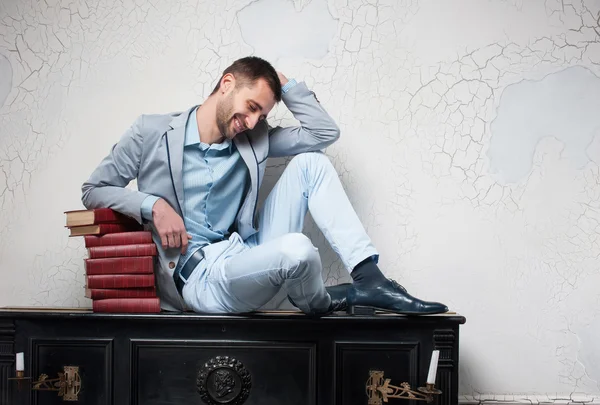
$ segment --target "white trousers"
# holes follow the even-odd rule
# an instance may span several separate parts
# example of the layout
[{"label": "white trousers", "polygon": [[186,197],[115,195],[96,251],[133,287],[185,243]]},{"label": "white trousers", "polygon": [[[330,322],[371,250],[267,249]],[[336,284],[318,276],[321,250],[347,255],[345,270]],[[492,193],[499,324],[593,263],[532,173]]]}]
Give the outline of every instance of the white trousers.
[{"label": "white trousers", "polygon": [[186,305],[196,312],[207,313],[242,313],[254,311],[262,307],[276,295],[282,287],[302,311],[307,313],[318,312],[328,308],[330,300],[322,280],[322,266],[318,251],[302,232],[306,214],[309,209],[315,222],[349,271],[367,257],[379,257],[348,199],[333,165],[322,152],[299,154],[292,159],[269,195],[259,213],[259,232],[244,241],[236,232],[227,240],[204,247],[205,258],[190,275],[183,289],[182,294]]}]

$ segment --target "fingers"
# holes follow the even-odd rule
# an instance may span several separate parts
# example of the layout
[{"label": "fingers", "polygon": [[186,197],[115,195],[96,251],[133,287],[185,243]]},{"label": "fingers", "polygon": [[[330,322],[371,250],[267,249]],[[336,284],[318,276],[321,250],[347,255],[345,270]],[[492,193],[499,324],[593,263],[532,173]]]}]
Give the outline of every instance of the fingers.
[{"label": "fingers", "polygon": [[187,252],[188,242],[188,236],[191,236],[185,232],[184,232],[180,234],[181,248],[181,253],[184,254]]},{"label": "fingers", "polygon": [[161,243],[164,249],[169,248],[177,248],[181,247],[181,254],[186,254],[189,242],[193,237],[184,230],[179,233],[176,232],[172,233],[164,234],[161,238]]},{"label": "fingers", "polygon": [[279,71],[277,71],[278,77],[282,85],[285,85],[288,81],[287,77],[281,72]]},{"label": "fingers", "polygon": [[168,239],[166,234],[164,233],[159,233],[161,240],[161,244],[163,249],[166,249],[169,245]]},{"label": "fingers", "polygon": [[175,248],[180,246],[180,240],[177,233],[172,233],[168,235],[169,247],[170,248]]},{"label": "fingers", "polygon": [[165,233],[161,235],[161,242],[162,246],[164,249],[169,248],[176,248],[180,246],[181,246],[181,238],[180,233],[175,232],[171,232],[169,233]]},{"label": "fingers", "polygon": [[193,237],[185,230],[185,225],[181,217],[169,206],[165,215],[156,215],[155,224],[157,231],[158,231],[163,249],[172,248],[181,248],[182,255],[187,252],[188,242]]}]

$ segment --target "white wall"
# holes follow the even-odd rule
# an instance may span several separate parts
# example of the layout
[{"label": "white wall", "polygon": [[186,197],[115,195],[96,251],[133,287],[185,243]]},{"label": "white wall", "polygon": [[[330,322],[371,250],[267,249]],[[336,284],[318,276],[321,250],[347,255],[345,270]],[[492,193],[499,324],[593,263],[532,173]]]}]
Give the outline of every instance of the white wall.
[{"label": "white wall", "polygon": [[[253,53],[267,58],[287,75],[307,82],[344,131],[341,140],[327,150],[358,212],[381,254],[381,267],[419,297],[442,301],[468,318],[461,335],[461,392],[464,398],[543,402],[592,401],[600,395],[600,274],[600,1],[427,1],[281,0],[233,1],[117,1],[3,0],[0,8],[0,305],[90,306],[83,294],[82,240],[67,238],[63,210],[80,208],[80,185],[137,114],[181,110],[206,97],[222,70],[235,59]],[[315,228],[306,229],[320,247],[329,284],[348,277]],[[272,122],[295,123],[282,105],[272,116]],[[273,166],[271,180],[282,169]]]}]

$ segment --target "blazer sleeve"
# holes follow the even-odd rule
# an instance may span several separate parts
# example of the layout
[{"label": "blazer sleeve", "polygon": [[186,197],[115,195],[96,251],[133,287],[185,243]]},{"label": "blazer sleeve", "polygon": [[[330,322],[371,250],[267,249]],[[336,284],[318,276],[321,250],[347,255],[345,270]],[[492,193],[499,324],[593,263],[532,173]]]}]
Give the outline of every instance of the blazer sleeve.
[{"label": "blazer sleeve", "polygon": [[139,116],[122,137],[112,148],[110,152],[101,162],[88,179],[82,186],[82,203],[88,209],[107,207],[134,218],[140,223],[142,223],[141,209],[142,203],[149,194],[125,188],[131,181],[138,176],[143,149],[143,133],[144,127],[143,116]]},{"label": "blazer sleeve", "polygon": [[313,92],[309,90],[304,82],[300,82],[283,95],[281,99],[296,119],[300,122],[300,126],[286,127],[269,127],[269,157],[277,157],[294,155],[306,152],[321,150],[335,142],[340,137],[340,130],[335,122],[321,105]]}]

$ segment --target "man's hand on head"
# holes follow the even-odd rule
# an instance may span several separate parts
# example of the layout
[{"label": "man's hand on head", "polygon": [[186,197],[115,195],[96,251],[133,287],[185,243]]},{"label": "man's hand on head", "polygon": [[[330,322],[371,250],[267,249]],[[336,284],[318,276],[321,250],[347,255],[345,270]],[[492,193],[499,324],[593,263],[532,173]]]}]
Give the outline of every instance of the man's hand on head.
[{"label": "man's hand on head", "polygon": [[284,86],[288,81],[287,77],[282,73],[278,71],[277,72],[278,76],[282,86]]},{"label": "man's hand on head", "polygon": [[163,249],[170,248],[176,248],[181,247],[181,253],[185,254],[187,250],[189,240],[193,237],[187,233],[183,220],[167,202],[162,198],[157,200],[152,209],[152,214],[153,222],[160,236]]}]

